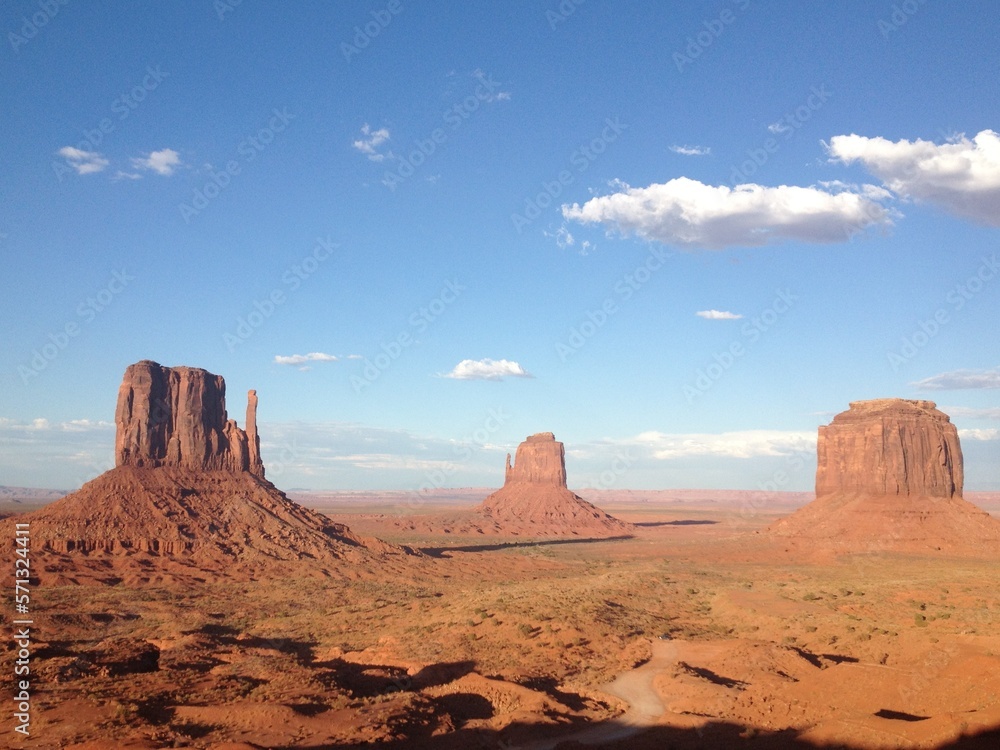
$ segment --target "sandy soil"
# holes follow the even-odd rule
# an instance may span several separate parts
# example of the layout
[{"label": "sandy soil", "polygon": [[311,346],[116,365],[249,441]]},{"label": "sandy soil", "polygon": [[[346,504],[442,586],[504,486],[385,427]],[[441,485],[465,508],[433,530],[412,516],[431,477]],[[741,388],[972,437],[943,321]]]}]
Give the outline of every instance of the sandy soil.
[{"label": "sandy soil", "polygon": [[[634,537],[615,540],[503,539],[406,532],[385,521],[392,499],[379,498],[334,517],[357,532],[422,549],[406,568],[349,577],[288,577],[182,585],[42,586],[34,592],[32,735],[22,742],[3,726],[0,747],[53,748],[392,748],[645,748],[814,747],[885,748],[1000,747],[1000,603],[997,560],[870,554],[807,561],[762,542],[760,532],[777,518],[739,504],[616,503],[611,511],[637,527]],[[12,675],[16,649],[7,639],[0,670]],[[6,679],[0,697],[9,706],[14,692]],[[450,507],[427,505],[420,512],[442,512]]]}]

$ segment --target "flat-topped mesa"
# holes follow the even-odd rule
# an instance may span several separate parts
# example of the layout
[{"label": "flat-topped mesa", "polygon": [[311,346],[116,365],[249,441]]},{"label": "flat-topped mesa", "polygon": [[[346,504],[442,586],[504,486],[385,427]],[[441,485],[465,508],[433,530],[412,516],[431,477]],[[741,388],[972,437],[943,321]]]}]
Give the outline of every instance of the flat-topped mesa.
[{"label": "flat-topped mesa", "polygon": [[935,402],[893,398],[851,402],[849,410],[836,415],[830,425],[818,427],[816,495],[820,497],[836,493],[861,493],[871,495],[903,495],[937,497],[961,497],[963,486],[963,461],[957,430],[947,415],[937,409]]},{"label": "flat-topped mesa", "polygon": [[200,470],[245,471],[264,479],[256,424],[257,393],[251,389],[248,399],[246,432],[239,428],[235,420],[228,420],[225,403],[225,380],[200,368],[162,366],[155,362],[145,360],[128,366],[119,390],[116,412],[116,466],[156,467],[169,466]]},{"label": "flat-topped mesa", "polygon": [[553,432],[545,432],[530,436],[517,447],[514,465],[511,465],[511,457],[508,453],[505,476],[505,486],[524,483],[549,485],[567,488],[564,444],[555,440]]}]

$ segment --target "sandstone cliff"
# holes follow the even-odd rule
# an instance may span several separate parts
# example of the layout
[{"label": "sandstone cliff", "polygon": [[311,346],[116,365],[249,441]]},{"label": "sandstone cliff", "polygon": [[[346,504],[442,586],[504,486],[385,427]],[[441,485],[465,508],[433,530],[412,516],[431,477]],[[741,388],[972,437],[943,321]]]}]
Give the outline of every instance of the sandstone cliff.
[{"label": "sandstone cliff", "polygon": [[830,425],[818,427],[816,493],[818,497],[836,492],[859,492],[881,495],[924,495],[934,497],[961,496],[963,484],[963,463],[957,430],[947,415],[937,409],[934,402],[898,399],[879,399],[868,401],[851,402],[849,410],[836,415]]},{"label": "sandstone cliff", "polygon": [[128,367],[119,390],[116,412],[116,466],[152,467],[171,466],[190,469],[246,471],[263,479],[264,468],[260,458],[259,439],[256,429],[257,392],[249,391],[246,432],[239,428],[235,420],[228,419],[225,402],[225,383],[223,378],[199,368],[162,366],[146,359]]}]

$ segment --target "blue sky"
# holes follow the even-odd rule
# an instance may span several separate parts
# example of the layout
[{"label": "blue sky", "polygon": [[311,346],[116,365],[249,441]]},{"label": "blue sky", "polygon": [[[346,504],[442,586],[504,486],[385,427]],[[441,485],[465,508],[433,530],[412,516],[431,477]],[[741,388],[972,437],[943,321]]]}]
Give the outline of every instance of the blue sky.
[{"label": "blue sky", "polygon": [[996,328],[1000,306],[1000,123],[996,4],[731,2],[347,3],[190,2],[100,4],[35,0],[5,4],[1,107],[9,114],[0,149],[0,311],[0,484],[72,488],[107,467],[113,451],[115,393],[126,365],[142,359],[207,368],[228,380],[230,414],[242,420],[247,388],[258,389],[264,459],[280,487],[413,489],[436,486],[496,486],[502,482],[503,455],[530,433],[552,430],[565,444],[571,486],[811,489],[816,429],[854,400],[891,396],[934,399],[962,430],[968,489],[1000,490],[1000,376]]}]

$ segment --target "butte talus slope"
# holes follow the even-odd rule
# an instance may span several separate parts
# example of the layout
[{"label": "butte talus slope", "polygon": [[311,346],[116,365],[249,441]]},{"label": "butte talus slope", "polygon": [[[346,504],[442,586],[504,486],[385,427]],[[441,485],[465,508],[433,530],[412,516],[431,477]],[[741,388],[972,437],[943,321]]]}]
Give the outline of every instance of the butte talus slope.
[{"label": "butte talus slope", "polygon": [[788,546],[847,552],[894,551],[912,553],[936,552],[964,556],[994,556],[1000,552],[1000,521],[963,499],[963,462],[957,429],[933,402],[920,400],[880,399],[850,403],[850,409],[835,416],[830,425],[819,427],[817,450],[816,500],[769,527],[770,535],[782,538]]},{"label": "butte talus slope", "polygon": [[128,367],[120,390],[116,415],[116,467],[41,510],[6,520],[2,523],[29,522],[38,575],[42,582],[152,582],[177,579],[253,578],[270,575],[354,577],[385,568],[409,552],[375,539],[364,539],[318,513],[294,503],[264,478],[256,426],[256,393],[250,391],[246,432],[226,417],[224,379],[199,368],[168,368],[145,360]]},{"label": "butte talus slope", "polygon": [[476,510],[477,514],[489,519],[498,533],[511,533],[542,536],[566,536],[599,537],[626,535],[635,531],[632,525],[611,516],[567,489],[564,446],[550,433],[539,433],[529,437],[518,446],[513,466],[508,453],[504,486],[486,498]]}]

